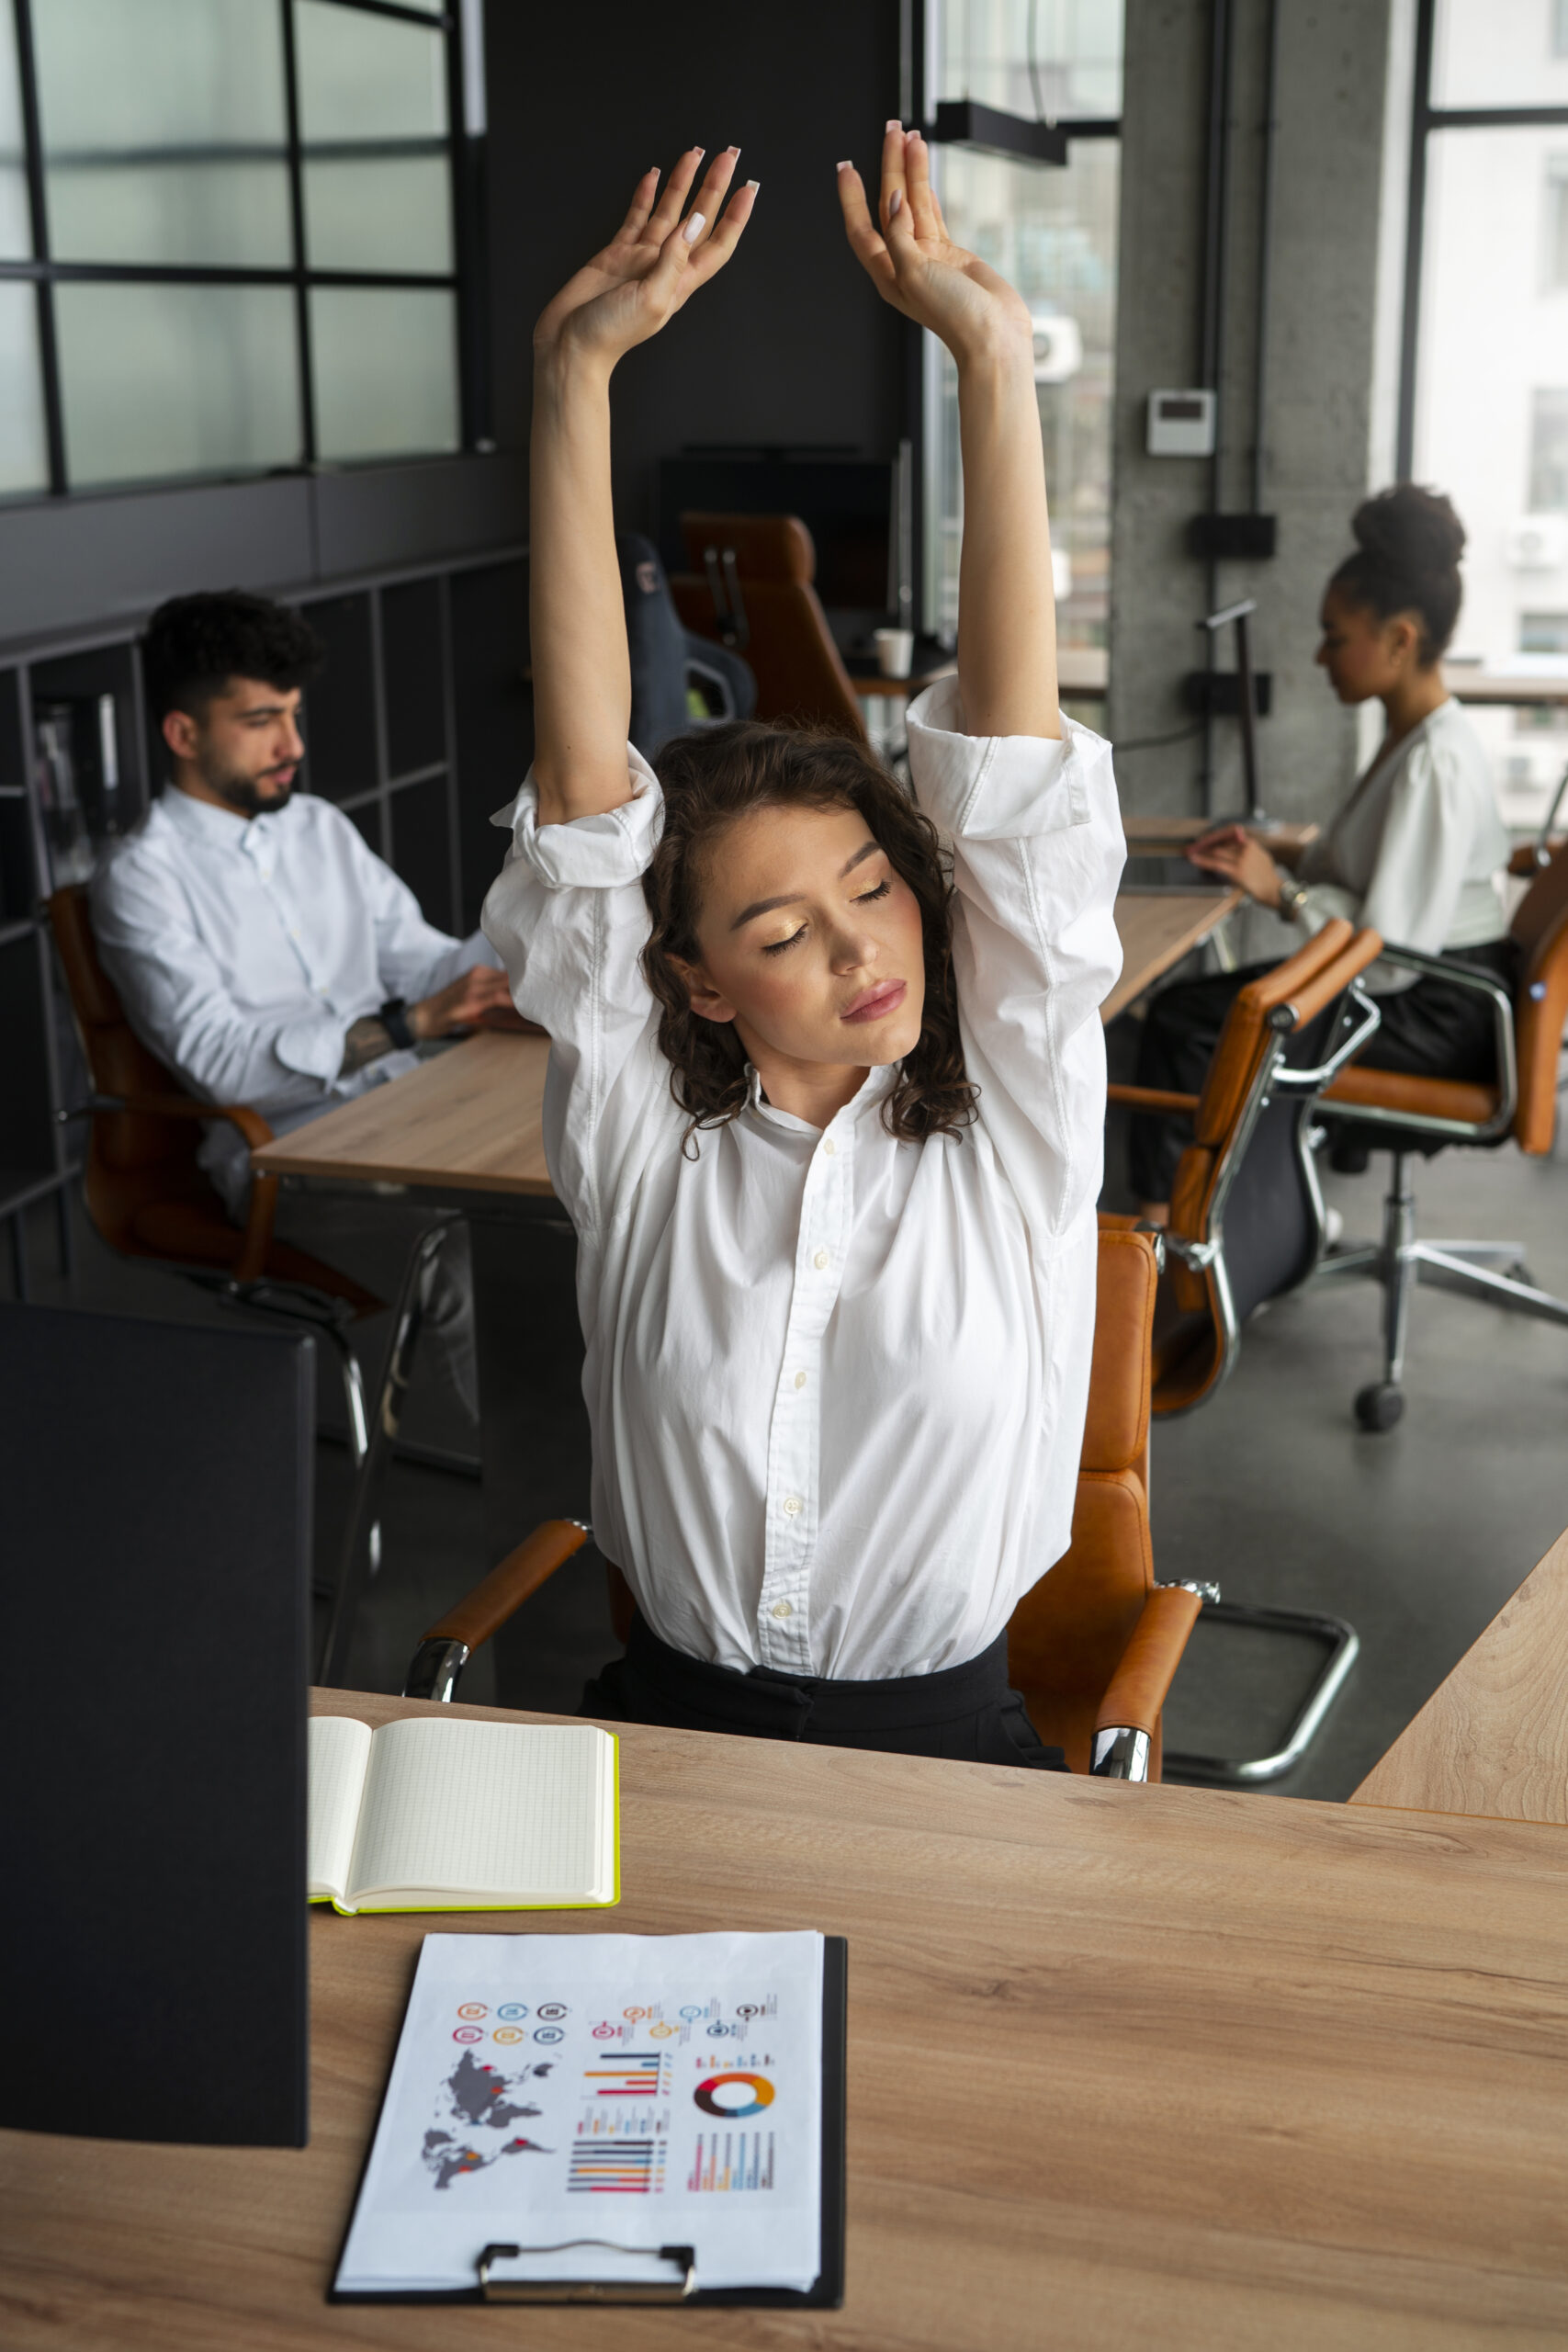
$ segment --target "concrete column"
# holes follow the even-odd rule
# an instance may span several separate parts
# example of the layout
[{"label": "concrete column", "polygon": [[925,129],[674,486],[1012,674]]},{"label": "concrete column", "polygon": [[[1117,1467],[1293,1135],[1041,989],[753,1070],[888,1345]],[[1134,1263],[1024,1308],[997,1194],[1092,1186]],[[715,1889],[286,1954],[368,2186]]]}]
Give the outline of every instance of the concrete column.
[{"label": "concrete column", "polygon": [[[1381,204],[1391,0],[1280,0],[1264,413],[1257,416],[1259,229],[1264,213],[1269,0],[1234,0],[1231,60],[1227,297],[1220,390],[1220,509],[1251,508],[1254,444],[1261,435],[1262,510],[1279,517],[1276,557],[1210,569],[1185,546],[1189,517],[1212,508],[1214,489],[1208,460],[1150,458],[1145,449],[1148,391],[1200,382],[1212,10],[1194,0],[1127,0],[1109,724],[1114,741],[1173,732],[1188,719],[1181,680],[1206,659],[1197,622],[1209,607],[1254,594],[1253,662],[1273,674],[1273,713],[1258,728],[1262,800],[1272,815],[1323,820],[1338,805],[1356,773],[1357,729],[1314,665],[1318,603],[1327,574],[1350,547],[1348,515],[1368,487],[1378,339]],[[1202,737],[1119,760],[1123,803],[1130,810],[1204,813]],[[1238,727],[1234,720],[1215,721],[1208,808],[1226,814],[1242,807]]]}]

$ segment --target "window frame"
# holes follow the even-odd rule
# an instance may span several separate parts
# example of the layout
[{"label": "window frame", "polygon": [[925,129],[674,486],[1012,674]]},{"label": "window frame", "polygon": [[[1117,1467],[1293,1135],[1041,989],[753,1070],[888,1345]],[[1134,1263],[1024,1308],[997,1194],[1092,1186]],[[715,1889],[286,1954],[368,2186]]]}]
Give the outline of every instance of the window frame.
[{"label": "window frame", "polygon": [[[1431,104],[1438,0],[1417,0],[1416,26],[1395,451],[1395,479],[1411,481],[1414,467],[1429,137],[1435,132],[1472,130],[1555,128],[1568,131],[1568,106],[1507,106],[1469,108],[1439,107]],[[1553,0],[1553,30],[1564,14],[1564,0]]]},{"label": "window frame", "polygon": [[[306,255],[305,149],[301,135],[294,0],[273,0],[279,16],[285,88],[285,162],[288,184],[291,254],[288,266],[259,267],[221,265],[63,262],[52,257],[31,0],[2,0],[14,13],[33,258],[0,261],[0,283],[31,282],[37,289],[39,345],[49,479],[46,488],[6,497],[7,508],[35,500],[104,495],[102,484],[75,488],[68,477],[54,288],[64,283],[171,284],[288,288],[293,293],[301,435],[299,460],[265,473],[309,474],[319,468],[310,296],[314,288],[366,288],[433,289],[453,294],[456,311],[460,452],[491,449],[486,349],[479,294],[482,266],[483,141],[466,123],[464,44],[477,38],[479,15],[455,0],[437,9],[403,5],[401,0],[328,0],[331,6],[417,26],[444,38],[448,129],[444,139],[366,143],[364,152],[446,153],[452,198],[453,267],[445,272],[313,269]],[[151,491],[162,482],[250,479],[249,469],[197,469],[126,487]],[[400,460],[384,457],[363,461],[381,465]]]}]

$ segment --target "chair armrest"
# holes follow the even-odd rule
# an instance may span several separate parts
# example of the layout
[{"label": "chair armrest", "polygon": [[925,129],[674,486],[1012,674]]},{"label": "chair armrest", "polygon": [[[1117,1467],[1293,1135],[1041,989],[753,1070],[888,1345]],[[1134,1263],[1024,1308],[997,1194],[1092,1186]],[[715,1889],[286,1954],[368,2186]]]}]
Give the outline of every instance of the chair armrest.
[{"label": "chair armrest", "polygon": [[591,1531],[581,1522],[554,1519],[542,1523],[423,1634],[410,1668],[403,1696],[450,1700],[462,1669],[474,1650],[489,1640],[545,1582],[587,1542]]},{"label": "chair armrest", "polygon": [[1487,1144],[1511,1130],[1517,1108],[1518,1091],[1513,1001],[1507,989],[1495,976],[1467,968],[1443,957],[1385,943],[1381,950],[1382,962],[1486,997],[1492,1009],[1498,1079],[1498,1108],[1486,1121],[1475,1124],[1391,1112],[1371,1104],[1338,1105],[1322,1097],[1315,1109],[1368,1125],[1385,1125]]},{"label": "chair armrest", "polygon": [[1201,1099],[1197,1094],[1142,1087],[1115,1081],[1107,1087],[1107,1100],[1153,1113],[1190,1114],[1196,1113]]},{"label": "chair armrest", "polygon": [[[1156,1587],[1146,1598],[1140,1617],[1097,1713],[1094,1742],[1095,1771],[1103,1777],[1145,1778],[1147,1747],[1202,1603],[1201,1594],[1182,1586]],[[1142,1735],[1143,1770],[1118,1770],[1113,1759],[1117,1734]],[[1120,1743],[1124,1748],[1137,1746],[1136,1739]]]},{"label": "chair armrest", "polygon": [[[91,1113],[114,1113],[177,1119],[224,1120],[237,1128],[253,1152],[274,1139],[274,1131],[264,1116],[247,1105],[205,1104],[185,1095],[135,1093],[113,1096],[95,1094],[85,1107]],[[262,1276],[272,1240],[277,1193],[277,1178],[257,1173],[253,1180],[243,1242],[233,1270],[236,1282],[252,1282]]]}]

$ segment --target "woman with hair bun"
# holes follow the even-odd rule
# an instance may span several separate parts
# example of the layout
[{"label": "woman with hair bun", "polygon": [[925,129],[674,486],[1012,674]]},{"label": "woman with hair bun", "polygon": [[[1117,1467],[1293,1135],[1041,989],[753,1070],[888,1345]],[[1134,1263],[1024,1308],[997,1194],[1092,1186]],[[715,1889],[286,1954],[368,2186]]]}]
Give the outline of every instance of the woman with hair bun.
[{"label": "woman with hair bun", "polygon": [[[1387,726],[1376,756],[1325,832],[1298,854],[1289,872],[1239,824],[1220,827],[1190,845],[1189,858],[1310,935],[1336,916],[1376,930],[1388,944],[1441,956],[1513,982],[1515,952],[1508,937],[1502,881],[1509,853],[1484,750],[1445,684],[1440,662],[1460,612],[1464,529],[1447,497],[1407,482],[1367,499],[1351,520],[1357,546],[1332,574],[1321,607],[1322,640],[1316,656],[1343,704],[1382,700]],[[1489,1084],[1496,1076],[1491,1005],[1478,993],[1378,964],[1366,982],[1379,999],[1382,1024],[1360,1059],[1371,1067]],[[1144,1027],[1137,1074],[1141,1085],[1197,1092],[1235,996],[1266,964],[1173,986],[1154,1000]],[[1146,1116],[1132,1123],[1132,1180],[1146,1215],[1164,1217],[1187,1123]],[[1366,1153],[1348,1139],[1336,1164],[1364,1167]]]}]

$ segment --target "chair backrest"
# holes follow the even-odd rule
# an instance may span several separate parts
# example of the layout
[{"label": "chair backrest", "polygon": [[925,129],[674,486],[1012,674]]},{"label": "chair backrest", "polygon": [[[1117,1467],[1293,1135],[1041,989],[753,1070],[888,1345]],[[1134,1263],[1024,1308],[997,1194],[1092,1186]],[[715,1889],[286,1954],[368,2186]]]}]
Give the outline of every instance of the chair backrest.
[{"label": "chair backrest", "polygon": [[1568,1013],[1568,844],[1563,844],[1528,889],[1514,916],[1510,933],[1520,950],[1520,971],[1515,997],[1515,1029],[1518,1080],[1518,1099],[1514,1133],[1523,1151],[1538,1155],[1551,1151],[1555,1133],[1558,1062]]},{"label": "chair backrest", "polygon": [[1096,1313],[1089,1400],[1069,1550],[1018,1604],[1009,1629],[1009,1679],[1023,1696],[1043,1739],[1064,1748],[1071,1770],[1088,1772],[1096,1713],[1130,1640],[1154,1581],[1145,1470],[1151,1396],[1150,1353],[1157,1281],[1156,1250],[1148,1234],[1106,1228],[1100,1234]]},{"label": "chair backrest", "polygon": [[1300,1130],[1310,1096],[1278,1090],[1263,1102],[1280,1033],[1271,1023],[1283,1007],[1293,1014],[1280,1059],[1308,1068],[1322,1060],[1332,1044],[1345,991],[1382,949],[1379,935],[1337,919],[1236,995],[1216,1047],[1193,1120],[1194,1138],[1181,1158],[1172,1190],[1169,1220],[1171,1234],[1201,1247],[1221,1238],[1223,1250],[1210,1265],[1192,1268],[1171,1252],[1156,1341],[1156,1412],[1188,1409],[1217,1385],[1230,1366],[1239,1322],[1263,1301],[1293,1287],[1310,1272],[1320,1245],[1316,1200],[1300,1145]]},{"label": "chair backrest", "polygon": [[682,621],[653,541],[634,532],[616,535],[632,684],[630,740],[650,763],[670,739],[705,722],[689,707],[688,692],[695,667],[706,698],[718,702],[717,717],[750,717],[756,690],[748,664],[722,646],[705,640],[697,660],[693,637]]},{"label": "chair backrest", "polygon": [[750,636],[739,647],[757,679],[756,717],[764,720],[805,719],[847,730],[864,739],[864,729],[855,694],[813,584],[816,568],[815,545],[805,523],[797,516],[685,513],[679,517],[690,571],[670,582],[681,617],[688,628],[716,640],[721,628],[709,580],[709,550],[723,578],[731,566],[739,584]]}]

